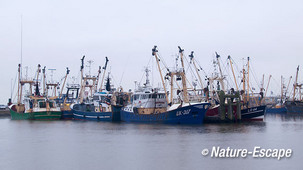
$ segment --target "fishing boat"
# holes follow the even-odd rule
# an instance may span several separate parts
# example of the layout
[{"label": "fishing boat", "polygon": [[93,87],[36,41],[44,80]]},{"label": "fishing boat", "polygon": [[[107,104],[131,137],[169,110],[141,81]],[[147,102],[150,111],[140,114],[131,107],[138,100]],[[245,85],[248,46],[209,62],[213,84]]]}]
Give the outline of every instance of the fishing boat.
[{"label": "fishing boat", "polygon": [[112,113],[110,104],[111,102],[111,96],[112,96],[110,88],[110,79],[108,76],[106,84],[106,89],[102,88],[108,62],[109,61],[107,57],[106,58],[105,66],[103,68],[103,77],[101,81],[101,86],[99,90],[100,91],[97,91],[97,87],[101,71],[99,66],[98,76],[93,76],[89,75],[83,76],[84,63],[84,59],[85,55],[81,60],[81,86],[80,91],[79,100],[77,104],[73,104],[70,106],[75,120],[81,120],[104,121],[112,121]]},{"label": "fishing boat", "polygon": [[[230,56],[228,56],[229,62],[233,75],[236,87],[236,92],[234,88],[232,88],[228,91],[226,91],[225,86],[223,81],[225,77],[223,75],[218,58],[220,57],[216,52],[216,57],[217,61],[216,62],[219,68],[220,74],[215,76],[208,77],[208,85],[210,86],[210,90],[208,90],[208,86],[205,91],[207,98],[212,104],[210,108],[206,113],[205,122],[215,122],[244,121],[263,120],[266,106],[259,104],[262,102],[257,102],[256,97],[250,94],[251,89],[249,85],[249,76],[246,77],[246,75],[249,75],[249,71],[245,71],[244,66],[242,71],[243,75],[241,82],[243,83],[243,88],[240,92],[237,82],[235,74],[233,68],[233,64]],[[214,85],[214,81],[217,81],[217,90],[214,90],[213,83]],[[211,91],[213,95],[209,99],[209,91]],[[248,66],[247,70],[249,70],[249,57],[248,62],[247,66]]]},{"label": "fishing boat", "polygon": [[69,120],[73,119],[73,113],[70,107],[71,105],[71,104],[75,103],[78,97],[79,89],[80,89],[80,85],[78,84],[72,83],[74,84],[68,84],[67,86],[67,90],[65,94],[63,94],[63,90],[65,86],[66,81],[70,71],[67,67],[66,69],[66,74],[64,78],[63,84],[61,88],[61,90],[59,96],[56,101],[57,101],[60,106],[60,107],[62,114],[61,119],[65,120]]},{"label": "fishing boat", "polygon": [[[170,97],[171,95],[170,103],[169,100],[164,81],[160,67],[157,46],[155,46],[152,51],[152,55],[155,56],[163,87],[163,91],[159,88],[152,88],[150,84],[149,78],[148,69],[145,70],[146,74],[146,82],[143,86],[139,86],[134,92],[131,96],[131,100],[129,104],[121,109],[121,120],[127,122],[154,123],[181,124],[202,124],[205,114],[211,103],[206,102],[202,103],[190,103],[188,99],[187,93],[186,80],[183,61],[183,51],[179,46],[179,51],[181,55],[182,70],[171,71],[166,75],[170,77],[171,90]],[[182,91],[178,91],[179,103],[173,102],[173,81],[175,77],[182,80],[183,87]]]},{"label": "fishing boat", "polygon": [[[40,71],[40,65],[38,65],[37,77],[36,81],[30,80],[21,80],[21,64],[19,64],[18,73],[18,100],[17,104],[13,104],[8,108],[10,108],[11,118],[13,120],[53,120],[60,119],[61,115],[61,112],[54,99],[55,98],[49,98],[46,96],[40,95],[39,88],[39,84],[38,80]],[[21,103],[22,99],[22,95],[23,87],[25,84],[29,84],[30,89],[28,94],[24,96],[23,103]],[[35,85],[35,92],[36,93],[32,94],[32,86]]]},{"label": "fishing boat", "polygon": [[299,114],[303,113],[303,102],[301,90],[302,84],[299,84],[298,81],[299,65],[297,68],[295,81],[293,85],[293,90],[294,88],[292,100],[288,100],[285,102],[285,106],[287,110],[287,113],[294,114]]},{"label": "fishing boat", "polygon": [[74,117],[73,113],[70,107],[71,105],[75,103],[78,97],[78,95],[80,87],[78,84],[72,84],[67,87],[67,91],[65,95],[63,97],[62,95],[63,101],[60,105],[61,111],[62,111],[62,115],[61,119],[68,120],[70,120],[74,118]]},{"label": "fishing boat", "polygon": [[[243,88],[240,92],[242,99],[243,104],[241,110],[241,117],[243,120],[252,121],[263,121],[265,112],[266,110],[266,105],[262,104],[262,99],[264,98],[262,93],[256,94],[261,96],[254,96],[254,93],[249,93],[253,91],[252,90],[250,86],[249,76],[250,70],[250,57],[247,57],[247,69],[246,71],[243,65],[242,74],[242,82]],[[259,97],[261,101],[256,100],[258,99]]]}]

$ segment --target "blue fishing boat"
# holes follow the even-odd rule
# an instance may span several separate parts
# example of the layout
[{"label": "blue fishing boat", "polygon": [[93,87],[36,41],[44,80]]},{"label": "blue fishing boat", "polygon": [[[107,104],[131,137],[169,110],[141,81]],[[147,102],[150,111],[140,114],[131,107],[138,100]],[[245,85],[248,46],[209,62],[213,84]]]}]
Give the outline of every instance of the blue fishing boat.
[{"label": "blue fishing boat", "polygon": [[[186,79],[184,69],[180,69],[173,71],[171,71],[166,75],[170,77],[171,82],[171,91],[170,95],[171,99],[169,103],[168,96],[165,85],[162,75],[159,63],[160,60],[157,55],[157,50],[155,45],[152,51],[153,56],[155,56],[163,86],[163,90],[160,88],[152,88],[149,81],[148,74],[149,70],[147,68],[145,69],[146,75],[146,83],[142,86],[138,85],[138,87],[132,95],[131,98],[131,102],[126,106],[121,109],[121,120],[127,122],[154,123],[177,124],[202,124],[205,114],[211,103],[206,102],[198,103],[190,103],[187,94]],[[175,102],[173,100],[173,87],[174,75],[179,79],[177,80],[182,80],[182,90],[177,91],[179,101]],[[181,58],[182,66],[184,66],[183,61],[183,50],[179,47]]]},{"label": "blue fishing boat", "polygon": [[[137,110],[139,109],[135,107],[126,107],[121,110],[121,120],[127,122],[131,122],[152,123],[157,123],[178,124],[202,124],[205,114],[206,110],[209,108],[210,104],[208,103],[201,103],[199,104],[175,105],[163,112],[151,112],[147,114],[141,113]],[[151,95],[159,95],[155,93],[154,93]]]},{"label": "blue fishing boat", "polygon": [[277,114],[287,113],[287,110],[285,106],[283,104],[282,106],[276,107],[266,107],[266,114],[279,113]]},{"label": "blue fishing boat", "polygon": [[[71,106],[72,108],[73,115],[75,120],[84,120],[101,121],[112,121],[112,113],[110,109],[110,106],[106,104],[99,101],[94,101],[94,103],[89,103],[75,104]],[[97,105],[94,105],[98,102],[99,102]],[[106,105],[108,106],[103,106]]]},{"label": "blue fishing boat", "polygon": [[285,104],[285,108],[286,106],[287,113],[294,114],[298,114],[303,113],[303,101],[286,101]]},{"label": "blue fishing boat", "polygon": [[106,62],[104,67],[103,76],[101,83],[101,88],[100,86],[99,92],[97,92],[97,88],[100,72],[101,74],[101,67],[99,67],[98,76],[94,76],[88,75],[84,77],[83,76],[83,70],[84,66],[83,64],[84,60],[84,56],[81,60],[82,63],[81,68],[81,76],[82,78],[81,82],[81,86],[78,104],[72,104],[70,107],[72,111],[75,120],[81,120],[104,121],[112,121],[111,101],[112,93],[109,75],[105,86],[105,89],[102,89],[102,86],[104,77],[106,70],[107,64],[109,60],[108,60],[106,56]]}]

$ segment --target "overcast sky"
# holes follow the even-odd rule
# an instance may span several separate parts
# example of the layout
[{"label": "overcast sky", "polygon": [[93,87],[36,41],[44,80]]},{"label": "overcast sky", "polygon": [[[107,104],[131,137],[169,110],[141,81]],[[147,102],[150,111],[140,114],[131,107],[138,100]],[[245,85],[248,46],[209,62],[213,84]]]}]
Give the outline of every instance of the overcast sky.
[{"label": "overcast sky", "polygon": [[[70,74],[75,77],[79,74],[80,58],[86,54],[86,61],[93,60],[92,71],[97,71],[99,65],[104,65],[106,55],[110,58],[109,67],[117,85],[121,84],[126,89],[133,88],[135,80],[140,81],[144,68],[148,64],[153,46],[158,45],[161,56],[167,64],[174,65],[174,55],[178,53],[177,45],[183,47],[187,57],[190,51],[195,51],[195,56],[203,68],[207,72],[211,70],[211,61],[216,50],[221,56],[224,63],[228,55],[231,55],[239,67],[242,67],[242,58],[251,57],[251,63],[260,82],[264,73],[267,79],[270,73],[274,76],[272,88],[279,89],[280,75],[287,77],[295,74],[297,65],[303,66],[303,0],[253,0],[249,1],[241,0],[186,0],[182,1],[174,0],[130,0],[126,1],[108,0],[87,0],[83,1],[71,0],[53,0],[49,1],[35,0],[20,1],[16,0],[0,0],[0,55],[1,61],[0,72],[1,76],[0,95],[0,103],[6,103],[10,96],[11,80],[16,78],[17,66],[20,61],[21,14],[23,19],[23,66],[29,66],[29,76],[33,76],[37,64],[57,69],[55,78],[59,79],[64,76],[66,67],[70,67]],[[301,71],[298,78],[303,81],[303,75]]]}]

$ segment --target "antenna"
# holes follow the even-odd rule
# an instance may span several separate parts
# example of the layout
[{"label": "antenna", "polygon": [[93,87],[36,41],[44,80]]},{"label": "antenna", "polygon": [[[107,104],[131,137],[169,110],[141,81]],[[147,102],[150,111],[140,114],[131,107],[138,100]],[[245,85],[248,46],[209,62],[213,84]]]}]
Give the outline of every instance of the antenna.
[{"label": "antenna", "polygon": [[25,80],[28,80],[28,68],[30,67],[26,66],[25,67],[26,71]]},{"label": "antenna", "polygon": [[22,17],[24,16],[21,15],[21,31],[20,29],[21,33],[21,37],[20,42],[21,40],[20,44],[21,42],[20,46],[21,44],[21,49],[20,53],[22,54],[20,54],[21,60],[20,64],[21,62],[21,78],[22,76],[22,62],[23,58],[22,60],[23,56],[22,55],[23,51],[22,53],[23,49],[22,50],[23,46],[22,43],[23,45],[23,30],[22,32],[23,28],[23,24],[22,21],[23,23],[23,18]]},{"label": "antenna", "polygon": [[87,61],[88,63],[87,67],[89,67],[89,77],[91,74],[91,66],[94,61],[93,60],[89,60]]},{"label": "antenna", "polygon": [[53,83],[53,74],[55,70],[56,72],[56,69],[47,69],[51,71],[51,76],[50,74],[51,78],[51,82],[49,83]]}]

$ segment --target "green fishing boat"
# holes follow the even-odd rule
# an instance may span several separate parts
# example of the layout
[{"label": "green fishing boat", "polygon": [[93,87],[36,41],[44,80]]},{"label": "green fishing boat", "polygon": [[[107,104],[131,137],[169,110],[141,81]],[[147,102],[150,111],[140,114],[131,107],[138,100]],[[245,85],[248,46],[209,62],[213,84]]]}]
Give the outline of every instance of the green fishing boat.
[{"label": "green fishing boat", "polygon": [[22,111],[20,111],[20,109],[22,110],[23,107],[24,109],[24,105],[16,105],[14,104],[10,106],[10,112],[12,121],[13,120],[22,120],[33,119],[33,117],[32,113],[25,113],[24,110]]},{"label": "green fishing boat", "polygon": [[[19,72],[18,81],[18,100],[17,104],[13,104],[9,106],[10,111],[12,120],[56,120],[61,118],[62,113],[60,109],[57,105],[54,99],[58,97],[54,97],[50,98],[46,96],[48,95],[41,96],[39,90],[39,85],[38,80],[41,66],[39,64],[38,67],[37,76],[36,81],[30,80],[21,80],[21,76],[20,69],[21,71],[21,66],[19,63],[19,67],[18,72]],[[23,97],[22,98],[22,93],[24,85],[29,85],[29,93]],[[35,86],[35,92],[36,93],[32,94],[32,87]]]}]

